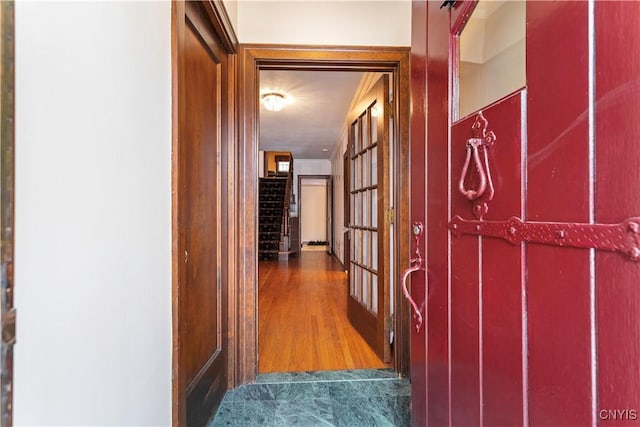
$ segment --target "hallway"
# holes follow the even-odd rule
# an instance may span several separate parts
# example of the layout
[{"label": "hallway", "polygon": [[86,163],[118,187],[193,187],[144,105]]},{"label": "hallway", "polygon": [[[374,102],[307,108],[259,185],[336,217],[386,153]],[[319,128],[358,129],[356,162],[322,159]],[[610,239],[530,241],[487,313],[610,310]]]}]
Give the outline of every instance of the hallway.
[{"label": "hallway", "polygon": [[387,367],[354,329],[347,319],[347,275],[335,258],[324,252],[304,252],[297,258],[291,258],[289,262],[259,261],[259,373],[336,370],[370,369]]}]

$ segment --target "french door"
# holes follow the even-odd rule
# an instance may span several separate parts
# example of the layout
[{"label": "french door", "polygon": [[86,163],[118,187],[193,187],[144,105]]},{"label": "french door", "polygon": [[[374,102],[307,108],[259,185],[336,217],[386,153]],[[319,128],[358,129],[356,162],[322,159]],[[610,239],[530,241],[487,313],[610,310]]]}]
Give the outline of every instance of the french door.
[{"label": "french door", "polygon": [[389,85],[388,75],[383,75],[363,99],[359,107],[353,112],[349,132],[349,192],[350,196],[349,223],[350,243],[348,265],[349,277],[348,300],[348,318],[365,340],[385,363],[390,361],[390,301],[389,278],[390,264],[389,225],[385,221],[385,213],[389,207],[389,176],[385,171],[389,156],[389,127],[388,123]]},{"label": "french door", "polygon": [[[482,1],[414,2],[412,14],[412,221],[425,222],[425,236],[417,242],[426,259],[426,269],[412,275],[412,296],[426,321],[421,329],[412,328],[413,425],[529,425],[595,425],[611,420],[624,425],[637,422],[640,397],[640,287],[640,175],[636,172],[640,154],[640,125],[633,119],[640,103],[640,58],[629,46],[640,46],[640,4],[636,2],[488,2]],[[499,48],[486,44],[464,52],[465,32],[476,42],[492,43],[486,36],[496,28],[503,33],[492,41],[503,45]],[[521,86],[508,87],[506,72],[520,69],[525,73]],[[504,43],[516,22],[522,23],[522,37]],[[501,86],[504,92],[483,98],[489,86]],[[507,61],[499,52],[522,61],[519,65]]]}]

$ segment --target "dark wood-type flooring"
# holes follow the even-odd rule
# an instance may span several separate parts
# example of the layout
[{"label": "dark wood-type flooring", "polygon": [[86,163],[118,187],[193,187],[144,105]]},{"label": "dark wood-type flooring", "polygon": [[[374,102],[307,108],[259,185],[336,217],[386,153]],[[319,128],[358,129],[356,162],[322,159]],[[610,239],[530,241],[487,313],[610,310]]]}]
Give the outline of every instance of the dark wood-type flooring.
[{"label": "dark wood-type flooring", "polygon": [[324,252],[302,252],[300,257],[291,259],[287,262],[259,261],[259,312],[258,323],[259,373],[379,368],[390,367],[381,361],[350,324],[346,315],[347,293],[347,275],[335,258]]}]

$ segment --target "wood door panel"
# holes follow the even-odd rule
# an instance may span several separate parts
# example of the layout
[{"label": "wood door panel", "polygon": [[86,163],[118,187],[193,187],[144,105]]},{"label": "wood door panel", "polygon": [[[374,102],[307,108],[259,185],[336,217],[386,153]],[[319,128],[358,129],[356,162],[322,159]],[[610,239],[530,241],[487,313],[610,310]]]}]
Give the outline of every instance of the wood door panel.
[{"label": "wood door panel", "polygon": [[[449,68],[448,54],[449,50],[449,19],[442,19],[443,13],[446,18],[448,13],[435,2],[427,2],[427,26],[428,32],[426,69],[430,71],[427,79],[426,108],[428,112],[428,119],[426,123],[426,155],[425,164],[418,167],[430,166],[426,170],[427,183],[426,194],[428,198],[425,221],[425,250],[428,272],[426,279],[427,294],[425,303],[426,323],[427,378],[426,403],[428,413],[427,422],[431,425],[446,425],[450,422],[451,410],[448,404],[449,400],[449,274],[448,243],[449,233],[446,227],[449,217],[449,192],[446,184],[449,171],[448,135],[449,131],[449,86],[447,77]],[[418,300],[418,306],[423,302]]]},{"label": "wood door panel", "polygon": [[216,181],[217,159],[217,121],[205,119],[217,116],[217,67],[193,30],[188,25],[186,33],[186,50],[185,65],[187,69],[198,70],[187,79],[185,91],[186,102],[190,107],[190,112],[186,114],[185,137],[194,142],[187,147],[183,155],[188,174],[185,192],[190,203],[185,208],[185,228],[191,232],[187,233],[185,250],[188,252],[186,264],[186,280],[187,290],[185,294],[186,322],[184,348],[187,366],[187,385],[194,379],[202,367],[219,347],[217,316],[219,305],[217,276],[218,272],[217,253],[217,185]]},{"label": "wood door panel", "polygon": [[[588,221],[588,178],[587,174],[588,156],[588,77],[587,2],[546,2],[527,2],[527,27],[526,48],[528,97],[527,102],[528,128],[528,159],[527,214],[529,220],[544,221]],[[554,67],[550,73],[549,63],[562,63],[563,67]],[[553,108],[553,117],[549,114],[550,108],[560,102],[563,108]],[[572,38],[557,37],[562,33],[572,33]]]},{"label": "wood door panel", "polygon": [[[481,328],[480,319],[479,252],[479,239],[474,236],[462,236],[451,240],[450,249],[451,276],[450,281],[451,300],[457,303],[450,305],[450,329],[451,391],[451,424],[455,426],[480,425],[481,389],[481,377],[480,340]],[[467,139],[472,136],[471,129],[475,115],[453,125],[451,131],[451,167],[449,172],[451,185],[451,213],[466,218],[473,218],[471,203],[458,192],[458,178],[466,157]],[[470,172],[468,184],[478,188],[475,179],[477,174]]]},{"label": "wood door panel", "polygon": [[450,309],[451,382],[451,424],[457,426],[480,425],[480,395],[481,385],[480,370],[481,366],[479,353],[480,349],[479,298],[479,255],[478,238],[469,236],[464,236],[452,241],[451,246],[451,300],[457,301]]},{"label": "wood door panel", "polygon": [[[491,239],[464,236],[451,238],[451,301],[456,301],[451,306],[451,373],[452,425],[478,425],[491,419],[498,425],[522,425],[522,300],[523,296],[521,247]],[[483,114],[488,122],[488,128],[496,134],[496,143],[488,150],[491,176],[496,191],[485,218],[498,220],[522,215],[521,195],[523,190],[522,169],[522,102],[525,92],[517,92],[483,109]],[[472,127],[477,115],[471,115],[452,126],[451,141],[451,196],[452,216],[459,215],[468,219],[473,219],[473,204],[458,192],[458,182],[466,155],[467,140],[472,136]],[[472,173],[466,181],[466,187],[478,188],[473,179],[478,174]]]},{"label": "wood door panel", "polygon": [[[640,175],[637,171],[640,164],[640,124],[636,119],[640,112],[640,62],[636,53],[640,47],[640,40],[637,32],[640,25],[640,2],[595,2],[595,27],[617,29],[613,31],[598,31],[595,38],[596,64],[595,109],[596,173],[598,179],[595,187],[596,221],[603,223],[616,223],[629,217],[640,215]],[[597,311],[598,399],[598,410],[639,409],[640,393],[637,374],[640,369],[640,263],[631,262],[617,254],[602,252],[596,254]],[[630,419],[613,421],[617,425],[637,425],[637,421]]]},{"label": "wood door panel", "polygon": [[[589,222],[588,188],[589,184],[588,105],[588,53],[587,2],[532,2],[527,4],[527,71],[528,153],[527,220]],[[529,366],[529,413],[531,426],[565,425],[588,425],[592,423],[590,327],[589,254],[586,250],[528,245],[527,252],[528,267],[527,286]],[[562,64],[549,70],[549,63]],[[562,108],[549,108],[562,101]],[[557,37],[564,33],[570,33],[571,37]]]},{"label": "wood door panel", "polygon": [[14,266],[15,178],[15,95],[14,91],[15,83],[15,6],[13,2],[1,2],[0,7],[0,106],[0,153],[1,157],[0,178],[0,296],[0,311],[2,330],[0,346],[0,425],[8,427],[13,426],[14,346],[16,342],[16,311],[14,307],[15,284],[14,279]]},{"label": "wood door panel", "polygon": [[528,336],[529,364],[528,368],[530,425],[589,425],[591,418],[590,370],[589,317],[589,271],[583,267],[588,261],[588,255],[583,251],[564,248],[546,248],[532,245],[527,249],[528,267]]},{"label": "wood door panel", "polygon": [[[411,139],[409,148],[410,152],[410,180],[412,189],[410,197],[410,218],[414,221],[420,221],[426,225],[425,211],[426,201],[426,169],[424,168],[426,156],[426,61],[427,39],[426,35],[427,13],[427,2],[412,2],[411,23],[411,102],[410,129]],[[412,386],[411,404],[412,410],[413,425],[426,425],[427,419],[426,390],[427,364],[426,338],[427,324],[418,331],[415,327],[415,317],[411,314],[411,324],[409,329],[410,349],[410,371]],[[426,304],[426,271],[416,271],[410,278],[410,292],[412,297],[419,305]],[[421,254],[426,254],[426,238],[422,238],[417,244]],[[415,251],[416,243],[412,242],[411,253]],[[428,322],[428,311],[422,312]],[[417,192],[416,188],[423,190]]]},{"label": "wood door panel", "polygon": [[[523,424],[523,409],[524,405],[523,386],[523,316],[525,312],[526,284],[523,271],[525,255],[523,247],[494,239],[482,238],[482,288],[481,292],[482,346],[482,423],[489,426],[517,426]],[[484,109],[483,113],[496,137],[496,142],[489,152],[490,169],[495,189],[495,196],[485,217],[486,220],[503,220],[512,216],[523,216],[524,205],[521,197],[524,191],[523,168],[522,162],[524,119],[522,115],[526,92],[522,90]]]},{"label": "wood door panel", "polygon": [[174,267],[177,271],[177,286],[174,282],[174,324],[178,325],[174,332],[174,425],[204,426],[221,401],[227,388],[228,374],[228,335],[227,308],[228,266],[230,261],[224,246],[229,240],[227,229],[230,221],[227,184],[229,183],[228,142],[233,121],[232,63],[212,20],[219,13],[212,4],[199,2],[175,3],[174,10],[177,64],[177,88],[173,90],[177,98],[177,121],[175,125],[174,154],[177,158],[177,172],[174,176],[174,234],[177,241],[174,251]]},{"label": "wood door panel", "polygon": [[524,252],[520,246],[514,246],[506,242],[493,239],[483,239],[482,248],[483,255],[482,308],[482,416],[483,424],[489,426],[516,426],[523,425],[523,414],[527,396],[523,394],[523,315],[525,311],[524,302],[526,294],[522,271]]},{"label": "wood door panel", "polygon": [[[493,199],[488,205],[488,210],[484,217],[485,220],[503,220],[512,216],[522,216],[524,205],[522,198],[524,190],[522,158],[523,158],[523,129],[526,130],[523,120],[523,105],[526,101],[526,91],[522,90],[508,96],[483,109],[482,112],[488,123],[488,129],[496,134],[496,143],[488,150],[490,168],[495,194]],[[473,114],[465,123],[461,137],[456,138],[452,135],[452,143],[463,145],[463,141],[471,136],[470,129],[475,117]],[[461,168],[461,162],[457,163],[452,163],[454,184],[457,184],[458,172]],[[465,217],[472,218],[471,204],[465,200],[467,209]],[[456,199],[463,199],[456,189],[452,187]],[[459,127],[455,124],[454,129]]]},{"label": "wood door panel", "polygon": [[[374,315],[363,306],[350,297],[347,302],[347,310],[350,315],[349,319],[353,326],[364,339],[377,353],[381,346],[378,338],[377,329],[377,317]],[[375,345],[371,345],[372,342]]]}]

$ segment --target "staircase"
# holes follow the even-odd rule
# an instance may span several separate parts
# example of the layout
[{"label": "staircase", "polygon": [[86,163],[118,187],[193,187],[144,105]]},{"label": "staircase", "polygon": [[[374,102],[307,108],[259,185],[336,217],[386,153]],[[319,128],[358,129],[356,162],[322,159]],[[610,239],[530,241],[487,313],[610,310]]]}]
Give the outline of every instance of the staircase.
[{"label": "staircase", "polygon": [[268,178],[260,178],[259,183],[259,243],[258,247],[259,259],[263,260],[280,259],[288,259],[289,253],[288,218],[289,213],[287,195],[288,177],[270,177]]}]

